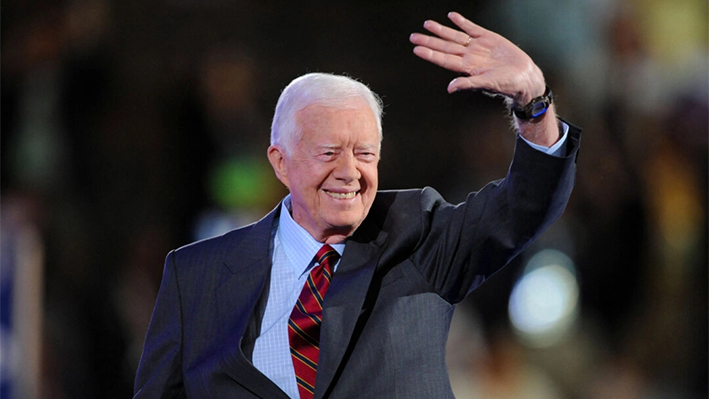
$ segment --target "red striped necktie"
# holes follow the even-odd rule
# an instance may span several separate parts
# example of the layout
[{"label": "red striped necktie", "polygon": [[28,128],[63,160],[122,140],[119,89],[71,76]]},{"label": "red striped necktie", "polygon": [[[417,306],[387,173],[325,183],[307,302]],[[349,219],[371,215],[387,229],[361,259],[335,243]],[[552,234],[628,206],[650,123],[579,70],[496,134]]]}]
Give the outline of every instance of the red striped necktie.
[{"label": "red striped necktie", "polygon": [[317,264],[311,271],[289,319],[289,333],[290,349],[294,366],[297,383],[301,399],[313,399],[319,352],[320,334],[320,327],[322,319],[322,309],[323,299],[330,284],[332,273],[332,268],[339,258],[339,254],[330,246],[326,244],[318,252],[315,257]]}]

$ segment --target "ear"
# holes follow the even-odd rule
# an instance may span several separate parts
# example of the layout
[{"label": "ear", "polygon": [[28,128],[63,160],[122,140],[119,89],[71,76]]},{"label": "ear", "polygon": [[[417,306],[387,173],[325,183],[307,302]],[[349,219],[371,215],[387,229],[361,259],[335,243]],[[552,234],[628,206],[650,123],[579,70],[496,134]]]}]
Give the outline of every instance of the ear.
[{"label": "ear", "polygon": [[286,155],[284,149],[278,145],[270,145],[267,151],[267,155],[270,162],[273,168],[277,178],[289,189],[289,184],[288,180],[286,164]]}]

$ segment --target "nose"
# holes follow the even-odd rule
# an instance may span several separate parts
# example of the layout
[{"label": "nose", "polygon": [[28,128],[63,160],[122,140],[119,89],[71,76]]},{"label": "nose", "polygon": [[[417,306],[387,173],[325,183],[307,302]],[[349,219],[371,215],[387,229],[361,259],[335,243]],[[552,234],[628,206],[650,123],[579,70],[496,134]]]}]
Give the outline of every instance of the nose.
[{"label": "nose", "polygon": [[333,174],[335,178],[346,183],[360,179],[361,174],[358,168],[357,160],[353,153],[349,152],[345,152],[340,156],[338,160],[335,168]]}]

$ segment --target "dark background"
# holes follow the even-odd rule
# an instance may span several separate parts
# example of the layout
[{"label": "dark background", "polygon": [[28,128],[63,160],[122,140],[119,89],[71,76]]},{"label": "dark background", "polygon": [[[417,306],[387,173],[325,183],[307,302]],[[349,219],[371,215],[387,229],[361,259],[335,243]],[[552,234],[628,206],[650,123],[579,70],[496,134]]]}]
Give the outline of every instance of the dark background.
[{"label": "dark background", "polygon": [[[452,203],[506,172],[515,140],[502,101],[477,93],[446,94],[446,86],[455,75],[414,57],[408,38],[427,18],[446,23],[446,12],[453,10],[519,44],[544,71],[563,117],[584,128],[576,189],[564,217],[532,248],[473,294],[458,312],[469,321],[454,343],[451,374],[459,398],[527,397],[535,392],[550,398],[707,398],[707,5],[704,0],[568,1],[555,0],[455,1],[318,1],[302,2],[198,0],[129,1],[81,0],[25,1],[9,0],[2,2],[2,224],[4,241],[24,225],[33,228],[41,239],[41,358],[39,398],[128,398],[167,250],[254,220],[272,209],[285,194],[266,162],[270,120],[280,90],[293,78],[312,71],[344,73],[364,81],[385,100],[384,141],[380,173],[380,189],[434,186]],[[525,260],[541,248],[557,248],[574,260],[580,289],[580,315],[565,340],[546,348],[530,347],[514,334],[507,317],[507,298]],[[20,397],[10,376],[11,353],[3,353],[3,395]],[[4,321],[21,318],[4,305]]]}]

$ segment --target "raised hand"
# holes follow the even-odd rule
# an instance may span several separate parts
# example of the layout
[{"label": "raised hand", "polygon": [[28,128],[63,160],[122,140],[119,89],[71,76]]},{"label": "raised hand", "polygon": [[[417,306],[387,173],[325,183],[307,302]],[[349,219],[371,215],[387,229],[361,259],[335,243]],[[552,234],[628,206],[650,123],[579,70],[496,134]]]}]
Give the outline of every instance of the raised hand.
[{"label": "raised hand", "polygon": [[449,92],[465,89],[481,90],[492,93],[500,94],[512,99],[516,105],[523,106],[534,98],[543,94],[545,90],[545,81],[542,73],[529,56],[518,47],[499,34],[485,29],[475,24],[456,12],[450,12],[447,17],[462,30],[453,29],[431,20],[425,21],[424,28],[436,36],[414,33],[410,36],[410,41],[416,45],[414,52],[418,57],[447,69],[467,75],[454,79],[448,86]]},{"label": "raised hand", "polygon": [[[521,108],[532,100],[545,92],[546,86],[542,72],[527,54],[501,35],[478,26],[458,13],[450,12],[447,17],[461,30],[454,29],[430,20],[425,21],[424,28],[435,36],[413,33],[409,40],[416,45],[414,52],[418,57],[452,71],[464,74],[450,82],[447,91],[451,93],[463,89],[478,90],[503,95],[511,100],[514,107]],[[519,133],[526,139],[534,143],[548,147],[554,144],[560,136],[553,105],[540,117],[525,121],[515,118]]]}]

